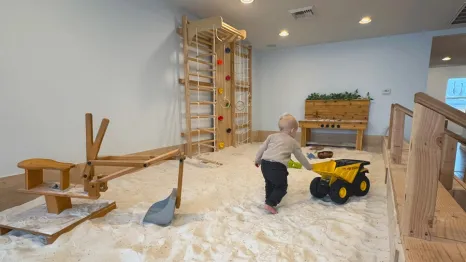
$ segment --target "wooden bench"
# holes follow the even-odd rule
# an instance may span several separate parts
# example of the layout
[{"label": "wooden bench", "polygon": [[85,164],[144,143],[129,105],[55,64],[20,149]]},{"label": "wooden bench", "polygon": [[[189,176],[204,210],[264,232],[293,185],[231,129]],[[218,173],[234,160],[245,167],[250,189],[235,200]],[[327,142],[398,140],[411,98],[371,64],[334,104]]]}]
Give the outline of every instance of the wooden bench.
[{"label": "wooden bench", "polygon": [[[74,165],[76,164],[59,162],[49,159],[43,159],[37,158],[35,159],[28,159],[20,162],[17,166],[20,168],[25,169],[25,190],[30,190],[37,187],[41,186],[44,182],[43,177],[43,170],[60,170],[60,182],[59,189],[63,191],[70,187],[70,169],[76,166]],[[71,202],[71,198],[62,196],[47,195],[46,192],[44,194],[46,201],[47,208],[49,213],[53,213],[58,214],[64,210],[72,207]]]}]

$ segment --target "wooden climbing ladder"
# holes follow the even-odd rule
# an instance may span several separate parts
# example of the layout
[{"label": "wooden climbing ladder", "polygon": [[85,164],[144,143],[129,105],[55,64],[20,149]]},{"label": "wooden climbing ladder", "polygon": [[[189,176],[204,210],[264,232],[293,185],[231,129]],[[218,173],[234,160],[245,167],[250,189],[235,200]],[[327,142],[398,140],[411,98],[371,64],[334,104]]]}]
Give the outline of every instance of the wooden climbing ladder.
[{"label": "wooden climbing ladder", "polygon": [[[201,160],[218,164],[218,162],[198,157],[202,152],[217,151],[219,147],[218,135],[219,135],[218,121],[219,103],[218,105],[217,92],[219,87],[223,90],[223,86],[217,86],[217,82],[219,78],[217,75],[217,65],[223,65],[223,60],[217,60],[217,53],[220,47],[218,43],[231,43],[237,40],[246,38],[246,32],[243,30],[238,30],[223,22],[222,17],[214,17],[196,21],[188,21],[187,17],[183,15],[182,27],[178,29],[178,33],[183,37],[184,77],[179,83],[184,85],[185,99],[185,117],[186,127],[182,135],[186,140],[186,155],[191,158],[195,155]],[[220,142],[220,147],[223,147],[224,142]]]}]

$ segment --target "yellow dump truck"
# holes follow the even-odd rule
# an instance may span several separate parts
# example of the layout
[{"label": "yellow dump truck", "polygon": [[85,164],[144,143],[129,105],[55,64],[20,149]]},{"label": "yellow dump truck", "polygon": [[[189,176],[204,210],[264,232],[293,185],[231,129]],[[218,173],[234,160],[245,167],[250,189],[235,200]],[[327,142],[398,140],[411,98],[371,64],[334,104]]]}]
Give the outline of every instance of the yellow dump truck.
[{"label": "yellow dump truck", "polygon": [[310,185],[310,191],[313,196],[319,198],[323,198],[328,194],[333,202],[340,204],[346,203],[350,196],[354,195],[357,196],[364,196],[369,192],[370,182],[367,176],[368,170],[364,165],[370,165],[369,161],[346,159],[341,159],[337,160],[332,160],[313,164],[313,171],[319,174],[320,176],[313,179]]}]

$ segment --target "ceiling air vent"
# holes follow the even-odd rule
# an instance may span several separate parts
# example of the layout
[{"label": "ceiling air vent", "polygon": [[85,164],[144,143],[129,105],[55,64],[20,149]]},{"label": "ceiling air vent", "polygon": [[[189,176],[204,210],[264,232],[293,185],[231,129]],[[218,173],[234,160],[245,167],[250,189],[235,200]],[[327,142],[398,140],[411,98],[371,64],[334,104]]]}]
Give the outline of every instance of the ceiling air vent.
[{"label": "ceiling air vent", "polygon": [[293,9],[288,11],[296,20],[301,19],[305,19],[313,16],[314,14],[313,10],[313,6],[310,6],[301,8],[295,9]]},{"label": "ceiling air vent", "polygon": [[466,22],[466,1],[459,10],[456,16],[452,22],[450,23],[453,25],[461,24],[465,24]]}]

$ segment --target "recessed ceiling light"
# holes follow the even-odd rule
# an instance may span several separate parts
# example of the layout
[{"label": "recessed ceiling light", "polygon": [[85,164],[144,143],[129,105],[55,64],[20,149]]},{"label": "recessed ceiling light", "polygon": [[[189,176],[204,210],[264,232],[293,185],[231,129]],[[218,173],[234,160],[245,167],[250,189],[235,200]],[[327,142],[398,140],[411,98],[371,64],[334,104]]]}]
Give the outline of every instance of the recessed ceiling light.
[{"label": "recessed ceiling light", "polygon": [[364,17],[358,22],[361,24],[368,24],[372,21],[370,17],[368,16]]},{"label": "recessed ceiling light", "polygon": [[441,59],[444,61],[450,61],[451,59],[451,57],[447,56]]},{"label": "recessed ceiling light", "polygon": [[282,30],[279,34],[280,36],[285,37],[289,35],[289,32],[286,30]]},{"label": "recessed ceiling light", "polygon": [[249,4],[253,2],[255,0],[241,0],[241,2],[245,4]]}]

